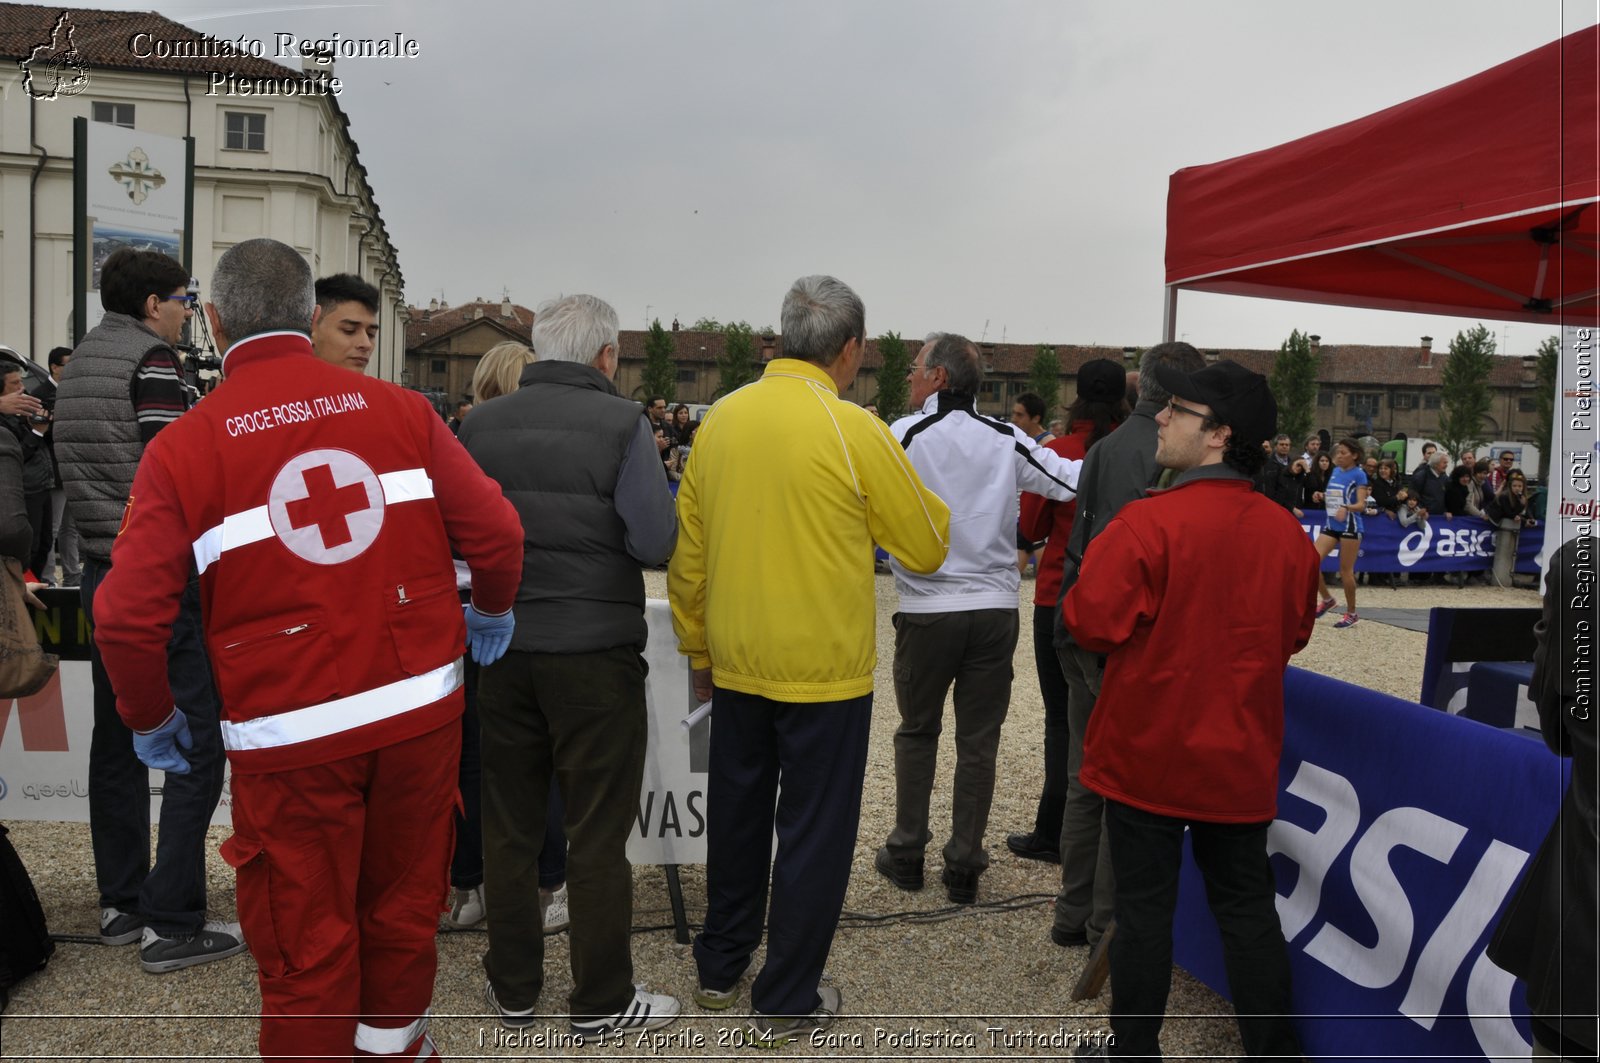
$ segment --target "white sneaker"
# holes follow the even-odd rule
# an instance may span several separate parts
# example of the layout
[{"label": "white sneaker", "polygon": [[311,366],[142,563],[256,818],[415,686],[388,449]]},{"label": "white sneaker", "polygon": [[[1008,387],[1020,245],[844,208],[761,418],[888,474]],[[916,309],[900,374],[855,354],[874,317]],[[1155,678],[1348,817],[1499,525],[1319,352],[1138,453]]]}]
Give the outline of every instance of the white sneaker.
[{"label": "white sneaker", "polygon": [[568,885],[564,883],[547,898],[541,891],[541,904],[544,935],[552,935],[568,928],[570,924],[568,905]]},{"label": "white sneaker", "polygon": [[580,1035],[595,1034],[602,1035],[621,1030],[648,1031],[669,1025],[679,1017],[680,1005],[677,999],[669,995],[648,992],[642,985],[636,985],[633,999],[619,1013],[605,1018],[583,1021],[572,1020],[571,1025],[572,1032]]},{"label": "white sneaker", "polygon": [[482,884],[469,889],[456,888],[451,910],[443,919],[446,926],[452,929],[466,929],[476,925],[484,920],[486,913]]}]

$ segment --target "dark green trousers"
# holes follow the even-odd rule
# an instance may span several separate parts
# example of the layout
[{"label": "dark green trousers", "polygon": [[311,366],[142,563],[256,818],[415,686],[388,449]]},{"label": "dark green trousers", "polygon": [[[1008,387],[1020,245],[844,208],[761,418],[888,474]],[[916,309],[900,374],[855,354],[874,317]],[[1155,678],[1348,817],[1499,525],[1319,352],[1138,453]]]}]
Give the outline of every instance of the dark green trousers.
[{"label": "dark green trousers", "polygon": [[482,809],[489,947],[484,962],[501,1006],[517,1011],[535,1006],[543,986],[544,940],[538,891],[538,858],[544,841],[547,800],[553,774],[565,805],[573,992],[569,1002],[574,1020],[610,1016],[625,1007],[634,994],[631,954],[632,874],[624,849],[637,818],[647,738],[644,660],[634,647],[624,647],[586,654],[543,654],[512,651],[481,672],[478,690],[482,749]]}]

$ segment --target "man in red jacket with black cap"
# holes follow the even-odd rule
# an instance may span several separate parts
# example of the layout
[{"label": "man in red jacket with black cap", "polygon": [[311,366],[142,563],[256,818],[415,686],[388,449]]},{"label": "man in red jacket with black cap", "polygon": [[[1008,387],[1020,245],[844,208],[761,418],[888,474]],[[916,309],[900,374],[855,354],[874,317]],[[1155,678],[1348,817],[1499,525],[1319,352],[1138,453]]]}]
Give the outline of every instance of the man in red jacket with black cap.
[{"label": "man in red jacket with black cap", "polygon": [[1318,555],[1290,513],[1253,489],[1252,477],[1264,458],[1262,444],[1275,430],[1276,406],[1264,377],[1226,360],[1191,373],[1157,365],[1157,381],[1174,396],[1158,416],[1157,463],[1179,473],[1172,486],[1126,505],[1086,551],[1079,580],[1064,600],[1064,622],[1080,647],[1107,656],[1101,692],[1087,729],[1081,782],[1105,797],[1118,929],[1110,948],[1114,1044],[1107,1056],[1160,1056],[1159,1035],[1171,980],[1172,924],[1186,826],[1221,933],[1228,977],[1247,1055],[1299,1059],[1300,1047],[1292,1024],[1287,951],[1275,908],[1275,885],[1266,850],[1267,830],[1275,815],[1283,726],[1283,678],[1288,659],[1310,639],[1320,578]]},{"label": "man in red jacket with black cap", "polygon": [[[263,1015],[259,1046],[264,1059],[437,1058],[426,1030],[436,963],[434,935],[446,888],[456,803],[464,645],[481,664],[497,659],[509,644],[522,562],[522,528],[517,514],[419,395],[320,361],[307,336],[316,319],[311,272],[298,251],[259,238],[234,246],[217,262],[207,314],[224,353],[224,384],[146,446],[107,576],[96,598],[96,639],[141,760],[167,772],[187,771],[188,726],[167,682],[166,646],[184,585],[198,577],[207,643],[223,707],[221,733],[232,770],[233,828],[222,854],[237,870],[239,920],[259,968]],[[454,547],[473,571],[473,601],[462,615],[451,556]]]}]

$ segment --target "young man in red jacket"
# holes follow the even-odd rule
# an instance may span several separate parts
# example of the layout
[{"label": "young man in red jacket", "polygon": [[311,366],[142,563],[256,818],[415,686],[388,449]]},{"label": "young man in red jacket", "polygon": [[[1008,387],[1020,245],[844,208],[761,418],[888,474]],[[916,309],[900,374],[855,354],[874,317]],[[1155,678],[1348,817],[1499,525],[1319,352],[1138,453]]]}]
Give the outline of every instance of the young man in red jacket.
[{"label": "young man in red jacket", "polygon": [[1171,487],[1126,505],[1086,551],[1079,579],[1064,600],[1064,622],[1079,647],[1108,656],[1100,695],[1087,729],[1081,782],[1105,797],[1118,929],[1110,947],[1114,1044],[1106,1055],[1160,1057],[1158,1039],[1171,979],[1171,928],[1186,826],[1219,928],[1244,1047],[1250,1056],[1300,1058],[1299,1043],[1290,1019],[1289,962],[1275,907],[1275,886],[1266,851],[1267,829],[1275,815],[1283,726],[1282,680],[1288,661],[1310,638],[1319,583],[1319,556],[1290,513],[1253,489],[1253,478],[1275,427],[1276,407],[1264,377],[1226,360],[1192,373],[1156,366],[1157,381],[1174,396],[1158,417],[1157,463],[1180,473]]},{"label": "young man in red jacket", "polygon": [[[224,355],[224,384],[147,445],[135,477],[109,574],[96,597],[96,639],[141,761],[166,772],[187,772],[188,724],[167,683],[166,646],[184,586],[198,576],[205,636],[221,697],[223,741],[232,770],[233,833],[221,850],[236,872],[239,918],[258,967],[262,997],[261,1054],[264,1059],[437,1058],[426,1030],[436,963],[434,935],[444,896],[456,803],[464,645],[481,664],[497,659],[509,644],[522,561],[522,528],[517,514],[421,396],[318,360],[306,335],[315,322],[311,271],[296,250],[259,238],[234,246],[217,262],[207,314]],[[455,548],[472,568],[474,596],[463,621],[450,549]]]}]

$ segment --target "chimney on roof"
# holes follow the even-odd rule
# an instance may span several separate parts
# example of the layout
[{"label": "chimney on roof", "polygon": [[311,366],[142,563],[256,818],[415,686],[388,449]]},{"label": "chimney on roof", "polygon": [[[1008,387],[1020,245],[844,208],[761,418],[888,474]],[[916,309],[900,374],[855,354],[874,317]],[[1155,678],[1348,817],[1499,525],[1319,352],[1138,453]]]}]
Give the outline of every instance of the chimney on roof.
[{"label": "chimney on roof", "polygon": [[432,310],[430,309],[424,309],[421,314],[421,320],[424,322],[430,321]]},{"label": "chimney on roof", "polygon": [[1138,362],[1139,350],[1137,347],[1125,346],[1122,351],[1125,364],[1137,367]]},{"label": "chimney on roof", "polygon": [[439,300],[436,298],[430,299],[429,308],[430,311],[435,311],[439,309]]},{"label": "chimney on roof", "polygon": [[993,342],[985,342],[980,344],[980,353],[982,362],[982,366],[984,373],[993,373],[995,366],[994,361],[996,346]]},{"label": "chimney on roof", "polygon": [[1314,354],[1320,351],[1320,335],[1314,334],[1310,334],[1308,337],[1310,349]]},{"label": "chimney on roof", "polygon": [[302,52],[301,63],[302,73],[310,77],[316,77],[324,74],[330,80],[334,75],[334,55],[331,45],[323,51],[309,50]]},{"label": "chimney on roof", "polygon": [[1433,355],[1432,348],[1433,337],[1429,336],[1421,336],[1419,367],[1424,368],[1431,368]]},{"label": "chimney on roof", "polygon": [[776,355],[776,338],[771,332],[762,333],[761,340],[761,360],[763,363],[770,362]]},{"label": "chimney on roof", "polygon": [[671,331],[675,333],[680,331],[680,321],[674,316],[671,326]]},{"label": "chimney on roof", "polygon": [[1221,354],[1220,350],[1206,350],[1203,355],[1205,363],[1209,365],[1217,363],[1221,358]]},{"label": "chimney on roof", "polygon": [[514,318],[514,314],[511,301],[508,294],[503,296],[500,313],[503,318],[509,319]]},{"label": "chimney on roof", "polygon": [[484,308],[480,301],[474,308],[472,316],[474,320],[481,319],[484,315]]}]

